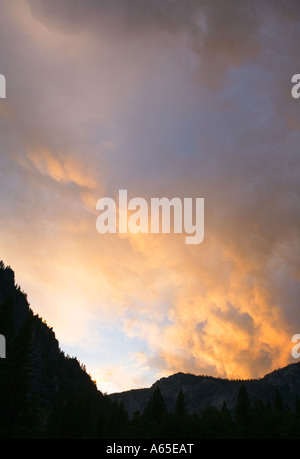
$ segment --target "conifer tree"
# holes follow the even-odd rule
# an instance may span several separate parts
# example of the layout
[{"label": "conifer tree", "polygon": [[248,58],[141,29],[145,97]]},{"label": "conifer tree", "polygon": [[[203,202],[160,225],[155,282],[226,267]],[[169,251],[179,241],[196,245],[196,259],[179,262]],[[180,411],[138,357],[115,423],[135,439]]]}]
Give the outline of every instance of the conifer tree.
[{"label": "conifer tree", "polygon": [[175,415],[177,416],[183,420],[186,416],[187,413],[185,403],[184,394],[182,388],[180,388],[177,398],[176,402],[175,411]]},{"label": "conifer tree", "polygon": [[275,391],[274,404],[274,409],[279,412],[284,412],[285,410],[284,404],[282,398],[282,397],[278,388],[276,387]]},{"label": "conifer tree", "polygon": [[150,422],[154,422],[155,424],[159,424],[161,421],[163,416],[166,411],[165,403],[160,390],[158,386],[157,385],[149,401],[144,413],[145,413],[146,420]]},{"label": "conifer tree", "polygon": [[237,400],[235,408],[235,421],[238,432],[243,436],[247,434],[250,424],[250,403],[248,393],[246,388],[243,384],[240,388],[238,392]]}]

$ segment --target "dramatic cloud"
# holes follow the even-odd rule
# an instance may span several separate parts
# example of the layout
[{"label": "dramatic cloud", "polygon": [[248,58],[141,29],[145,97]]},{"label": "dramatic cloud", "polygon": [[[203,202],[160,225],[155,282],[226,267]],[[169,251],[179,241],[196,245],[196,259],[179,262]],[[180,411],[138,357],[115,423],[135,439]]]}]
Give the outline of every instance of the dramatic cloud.
[{"label": "dramatic cloud", "polygon": [[[230,377],[258,377],[291,361],[292,335],[299,332],[299,169],[300,105],[291,95],[291,76],[299,71],[299,2],[269,1],[173,0],[160,1],[140,0],[91,1],[75,0],[21,0],[17,3],[1,1],[0,32],[0,70],[7,78],[7,99],[0,101],[0,199],[1,219],[0,256],[15,269],[18,281],[28,293],[32,308],[54,328],[62,347],[83,361],[102,389],[110,391],[151,384],[158,376],[184,371]],[[98,234],[96,228],[96,203],[101,196],[117,197],[119,189],[127,189],[129,197],[205,197],[205,239],[198,247],[184,244],[184,235],[172,234]]]}]

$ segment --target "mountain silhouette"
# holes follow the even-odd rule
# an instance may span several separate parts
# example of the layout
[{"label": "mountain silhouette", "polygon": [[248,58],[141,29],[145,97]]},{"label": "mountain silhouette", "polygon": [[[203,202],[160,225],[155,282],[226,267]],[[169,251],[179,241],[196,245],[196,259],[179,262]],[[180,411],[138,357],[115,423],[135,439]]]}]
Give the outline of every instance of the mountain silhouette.
[{"label": "mountain silhouette", "polygon": [[295,363],[275,371],[260,379],[240,381],[180,373],[161,379],[148,388],[107,395],[102,393],[77,358],[66,355],[61,349],[53,331],[44,320],[31,310],[27,296],[15,282],[15,275],[12,269],[0,261],[0,334],[6,341],[5,358],[0,358],[0,438],[5,439],[19,438],[56,439],[66,438],[71,439],[141,439],[154,438],[158,439],[245,438],[300,438],[300,363]]},{"label": "mountain silhouette", "polygon": [[279,389],[284,405],[293,407],[298,394],[300,394],[300,363],[294,363],[266,375],[262,379],[242,380],[231,380],[208,376],[198,376],[191,374],[178,373],[161,379],[156,382],[149,388],[131,390],[119,393],[111,394],[109,398],[123,403],[130,416],[136,411],[143,412],[156,388],[158,386],[164,399],[167,409],[172,412],[175,408],[178,394],[181,388],[182,389],[185,401],[186,412],[190,414],[197,413],[208,406],[212,406],[221,409],[225,401],[228,410],[232,413],[234,413],[238,393],[241,387],[245,386],[251,403],[258,399],[266,403],[269,402],[274,403],[276,395],[276,389]]},{"label": "mountain silhouette", "polygon": [[95,434],[99,436],[110,436],[110,425],[114,424],[113,416],[118,415],[118,407],[98,390],[95,383],[87,373],[84,366],[76,358],[66,355],[60,348],[54,332],[45,322],[42,318],[32,312],[27,299],[27,295],[15,283],[15,276],[12,269],[0,262],[0,334],[6,338],[6,358],[0,359],[0,438],[42,438],[46,437],[67,438],[89,437]]}]

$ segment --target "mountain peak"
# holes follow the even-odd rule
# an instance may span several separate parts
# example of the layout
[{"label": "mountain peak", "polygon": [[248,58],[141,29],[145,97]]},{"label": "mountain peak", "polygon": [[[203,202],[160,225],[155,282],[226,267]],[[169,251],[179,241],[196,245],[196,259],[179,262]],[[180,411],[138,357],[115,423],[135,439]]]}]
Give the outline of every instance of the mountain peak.
[{"label": "mountain peak", "polygon": [[181,372],[162,378],[157,381],[149,388],[133,390],[110,395],[111,398],[123,402],[130,415],[137,411],[143,412],[155,388],[158,386],[166,402],[168,409],[172,411],[175,406],[177,397],[181,388],[183,391],[188,412],[191,413],[196,413],[204,409],[208,406],[213,406],[220,410],[225,402],[230,411],[233,411],[237,398],[238,392],[240,387],[245,386],[249,394],[250,400],[260,399],[265,402],[274,400],[275,392],[274,388],[279,387],[283,395],[284,401],[287,405],[294,406],[296,397],[300,392],[300,362],[296,362],[267,374],[260,379],[234,380],[204,375],[197,375]]}]

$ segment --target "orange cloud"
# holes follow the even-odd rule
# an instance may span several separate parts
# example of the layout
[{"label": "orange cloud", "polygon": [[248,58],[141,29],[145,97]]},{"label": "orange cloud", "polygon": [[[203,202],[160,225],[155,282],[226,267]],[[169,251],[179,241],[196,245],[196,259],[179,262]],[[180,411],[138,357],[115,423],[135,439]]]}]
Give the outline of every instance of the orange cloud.
[{"label": "orange cloud", "polygon": [[66,183],[72,182],[80,187],[90,189],[99,189],[99,184],[96,179],[89,170],[84,170],[82,166],[76,158],[74,153],[63,154],[61,153],[54,153],[46,149],[27,150],[27,157],[34,167],[41,173],[50,177],[59,182]]},{"label": "orange cloud", "polygon": [[[114,388],[126,373],[126,365],[133,371],[126,381],[141,384],[133,370],[150,367],[159,374],[186,371],[233,377],[257,377],[289,361],[290,351],[290,331],[298,324],[299,223],[297,219],[299,178],[298,137],[299,105],[286,96],[297,53],[298,33],[291,33],[299,7],[294,1],[289,14],[287,6],[272,9],[266,2],[227,2],[224,10],[220,2],[209,0],[172,3],[173,14],[169,14],[170,2],[78,2],[78,9],[69,8],[69,1],[54,2],[50,12],[47,1],[29,0],[17,6],[8,1],[0,17],[0,35],[10,88],[9,110],[1,104],[1,231],[0,246],[3,259],[16,270],[17,278],[29,295],[34,310],[42,315],[56,331],[60,340],[85,350],[94,344],[123,351],[122,345],[104,339],[96,324],[111,324],[129,340],[138,342],[132,363],[132,354],[100,371],[101,356],[96,366],[98,374],[113,379]],[[184,235],[150,234],[99,235],[96,230],[96,201],[119,188],[127,188],[134,195],[166,193],[171,196],[203,196],[207,199],[205,241],[197,247],[184,245]],[[210,92],[208,81],[217,89]],[[148,351],[141,351],[140,343],[144,344]]]},{"label": "orange cloud", "polygon": [[[263,266],[253,274],[252,264],[239,258],[238,252],[231,255],[221,250],[223,242],[216,239],[214,250],[210,245],[191,250],[169,234],[168,240],[158,236],[131,235],[130,241],[135,251],[140,251],[145,258],[144,265],[149,269],[140,275],[141,284],[150,294],[155,291],[159,301],[153,302],[150,311],[145,310],[137,311],[135,318],[127,323],[125,330],[129,336],[137,336],[144,338],[153,352],[161,358],[169,372],[183,371],[212,373],[218,376],[234,378],[260,377],[270,370],[287,364],[290,359],[290,341],[289,326],[282,312],[282,305],[276,304],[272,296],[272,286],[267,287],[264,277]],[[147,274],[152,272],[156,282],[151,286],[147,280]],[[140,291],[136,290],[137,297]],[[158,278],[163,280],[160,284]]]}]

